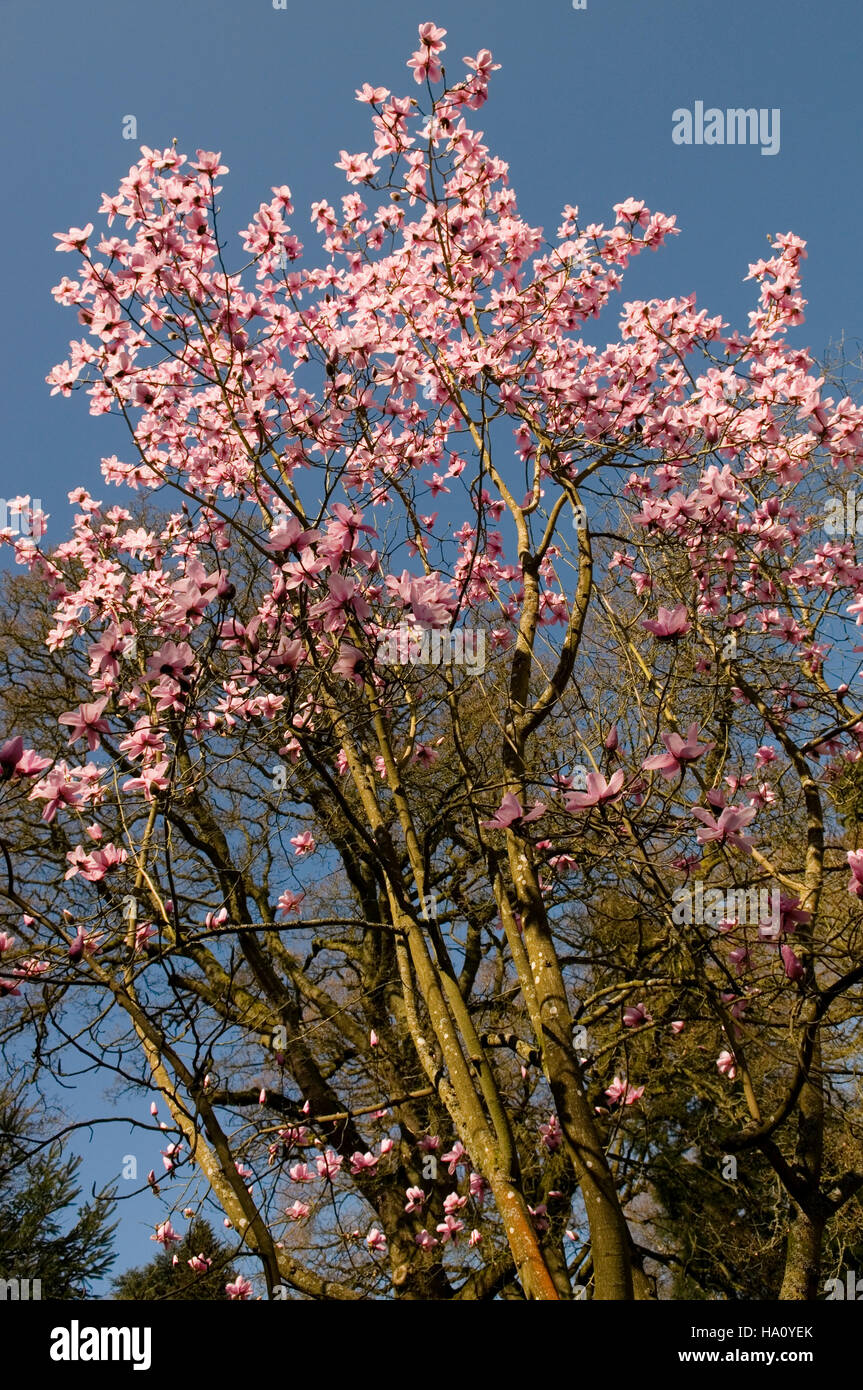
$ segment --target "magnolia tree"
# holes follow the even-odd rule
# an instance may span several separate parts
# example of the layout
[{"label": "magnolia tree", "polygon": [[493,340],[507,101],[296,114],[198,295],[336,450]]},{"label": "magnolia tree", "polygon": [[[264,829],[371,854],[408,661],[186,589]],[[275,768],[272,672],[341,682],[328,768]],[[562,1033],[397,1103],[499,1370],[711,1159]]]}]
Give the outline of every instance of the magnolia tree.
[{"label": "magnolia tree", "polygon": [[[277,186],[235,243],[219,229],[220,154],[148,149],[100,209],[112,231],[72,228],[57,240],[76,265],[53,290],[86,330],[48,379],[54,392],[87,391],[91,414],[123,417],[130,447],[101,465],[128,505],[100,502],[78,487],[72,538],[47,552],[34,537],[6,536],[31,585],[6,633],[2,960],[7,1032],[38,1030],[41,1059],[66,1068],[79,1053],[151,1096],[154,1118],[136,1114],[149,1154],[163,1147],[155,1238],[169,1249],[195,1172],[274,1297],[644,1298],[669,1292],[669,1273],[697,1264],[675,1212],[696,1189],[720,1226],[754,1194],[770,1200],[775,1279],[759,1296],[814,1298],[839,1209],[850,1222],[863,1177],[854,1038],[861,1010],[863,861],[853,819],[839,820],[863,747],[853,627],[863,619],[863,574],[852,537],[823,533],[824,496],[863,458],[863,409],[828,395],[808,353],[787,340],[803,319],[800,239],[784,233],[749,271],[754,306],[743,332],[685,298],[610,304],[630,260],[677,231],[673,220],[627,197],[606,227],[568,206],[552,239],[520,218],[506,167],[472,126],[496,65],[483,49],[454,82],[443,71],[444,30],[426,23],[409,64],[423,100],[363,85],[373,133],[369,152],[340,153],[349,193],[311,206],[323,250],[307,251],[291,227],[291,189]],[[734,1240],[729,1224],[717,1231],[709,1290],[736,1296]],[[590,321],[614,312],[617,337],[603,346]]]}]

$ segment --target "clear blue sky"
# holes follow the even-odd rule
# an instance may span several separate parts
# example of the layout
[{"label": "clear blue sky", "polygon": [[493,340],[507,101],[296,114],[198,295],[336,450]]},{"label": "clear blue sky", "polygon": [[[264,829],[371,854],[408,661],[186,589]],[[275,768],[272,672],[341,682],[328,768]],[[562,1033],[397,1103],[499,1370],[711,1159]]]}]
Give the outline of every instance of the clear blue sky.
[{"label": "clear blue sky", "polygon": [[[0,222],[6,325],[1,344],[4,415],[0,495],[30,492],[51,514],[47,542],[61,541],[69,530],[68,490],[81,483],[105,497],[98,459],[115,451],[124,458],[125,433],[112,420],[90,418],[84,396],[50,399],[44,376],[82,333],[74,313],[56,306],[48,291],[73,264],[54,253],[52,233],[95,221],[101,192],[113,192],[144,144],[221,150],[225,164],[222,228],[239,256],[238,230],[277,184],[290,184],[296,206],[293,228],[310,249],[317,243],[307,218],[310,200],[349,191],[334,163],[340,152],[371,148],[368,111],[353,95],[363,81],[418,94],[405,60],[416,45],[418,23],[431,19],[446,28],[450,74],[483,46],[502,64],[477,122],[493,152],[508,160],[522,215],[554,234],[564,203],[577,203],[585,220],[612,221],[611,205],[631,195],[677,218],[683,234],[656,255],[640,257],[625,276],[623,299],[696,292],[700,304],[745,328],[755,289],[741,282],[750,263],[767,254],[766,233],[793,230],[810,244],[803,285],[810,308],[795,338],[820,354],[831,339],[863,337],[861,269],[854,263],[863,222],[861,40],[863,29],[859,0],[589,0],[582,11],[567,1],[373,0],[365,5],[289,0],[287,10],[273,10],[271,0],[86,0],[3,0],[0,70],[5,214]],[[672,141],[672,111],[701,101],[708,107],[780,108],[781,148],[772,158],[756,147],[680,146]],[[122,1154],[139,1149],[145,1173],[158,1146],[129,1141],[126,1131],[100,1127],[92,1144],[80,1138],[88,1180],[98,1183],[119,1171]],[[148,1259],[155,1203],[146,1196],[124,1211],[118,1267]],[[138,142],[121,138],[126,115],[137,117]],[[616,335],[613,314],[601,324],[609,340]],[[80,1108],[93,1104],[90,1084]]]}]

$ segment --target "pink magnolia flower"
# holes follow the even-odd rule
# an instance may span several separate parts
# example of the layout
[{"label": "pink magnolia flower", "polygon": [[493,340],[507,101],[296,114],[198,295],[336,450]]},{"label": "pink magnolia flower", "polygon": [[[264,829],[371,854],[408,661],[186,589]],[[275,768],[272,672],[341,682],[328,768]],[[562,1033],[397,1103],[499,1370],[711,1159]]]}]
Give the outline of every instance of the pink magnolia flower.
[{"label": "pink magnolia flower", "polygon": [[349,614],[353,613],[362,620],[371,612],[369,605],[361,595],[354,579],[331,573],[328,580],[328,591],[324,599],[313,605],[309,611],[311,616],[324,618],[324,629],[328,632],[334,632],[343,627]]},{"label": "pink magnolia flower", "polygon": [[694,722],[689,726],[685,739],[673,732],[663,732],[660,736],[666,748],[666,753],[653,755],[647,758],[641,766],[646,770],[658,770],[666,780],[673,780],[680,772],[683,764],[695,761],[715,746],[715,742],[700,744],[698,740],[698,723]]},{"label": "pink magnolia flower", "polygon": [[460,1141],[456,1140],[451,1151],[442,1154],[441,1161],[448,1164],[448,1173],[451,1175],[455,1173],[456,1169],[460,1166],[466,1165],[469,1161],[467,1157],[466,1151]]},{"label": "pink magnolia flower", "polygon": [[416,1243],[421,1249],[428,1250],[438,1245],[439,1243],[436,1238],[431,1235],[429,1231],[423,1230],[414,1237]]},{"label": "pink magnolia flower", "polygon": [[328,1148],[323,1155],[318,1156],[315,1162],[316,1168],[320,1177],[331,1180],[341,1171],[344,1159],[334,1149]]},{"label": "pink magnolia flower", "polygon": [[556,1151],[560,1146],[563,1136],[561,1127],[556,1116],[552,1114],[547,1122],[539,1125],[539,1133],[546,1148],[551,1152]]},{"label": "pink magnolia flower", "polygon": [[863,851],[848,851],[847,856],[847,861],[852,874],[847,891],[857,897],[863,900]]},{"label": "pink magnolia flower", "polygon": [[61,252],[83,251],[87,241],[93,230],[93,224],[88,222],[84,228],[71,227],[66,233],[59,234],[55,233],[53,237],[58,240],[58,247],[54,250]]},{"label": "pink magnolia flower", "polygon": [[252,1291],[252,1285],[244,1276],[240,1275],[235,1282],[225,1284],[225,1291],[229,1299],[234,1300],[244,1301],[248,1299]]},{"label": "pink magnolia flower", "polygon": [[21,961],[20,966],[11,973],[23,980],[30,979],[35,979],[50,969],[50,963],[45,961],[41,961],[34,958],[29,958]]},{"label": "pink magnolia flower", "polygon": [[452,1215],[463,1208],[467,1203],[468,1198],[455,1192],[451,1192],[445,1198],[443,1204],[444,1210],[447,1215]]},{"label": "pink magnolia flower", "polygon": [[449,624],[455,604],[450,585],[435,574],[418,577],[412,576],[404,569],[399,577],[392,575],[386,577],[386,587],[396,601],[411,609],[415,622],[426,628],[440,628]]},{"label": "pink magnolia flower", "polygon": [[677,1035],[683,1031],[685,1027],[685,1022],[682,1020],[673,1020],[670,1025],[670,1030],[673,1035]]},{"label": "pink magnolia flower", "polygon": [[454,1245],[457,1244],[459,1233],[463,1231],[466,1224],[448,1213],[443,1222],[437,1224],[435,1228],[441,1239],[441,1243],[445,1243],[450,1240]]},{"label": "pink magnolia flower", "polygon": [[190,1258],[186,1263],[197,1273],[204,1274],[208,1272],[212,1263],[211,1259],[199,1253]]},{"label": "pink magnolia flower", "polygon": [[316,848],[316,843],[310,831],[307,831],[290,838],[290,842],[295,848],[295,855],[301,857],[313,853]]},{"label": "pink magnolia flower", "polygon": [[801,909],[799,905],[801,900],[796,896],[790,897],[780,893],[779,906],[779,923],[775,927],[772,921],[763,922],[759,923],[758,933],[760,941],[777,942],[780,936],[794,934],[798,925],[808,924],[811,919],[811,912]]},{"label": "pink magnolia flower", "polygon": [[678,605],[672,610],[659,605],[656,619],[642,621],[642,627],[652,634],[657,640],[666,641],[676,641],[691,629],[691,624],[687,617],[685,605]]},{"label": "pink magnolia flower", "polygon": [[549,1223],[546,1203],[540,1203],[535,1208],[528,1205],[528,1210],[534,1220],[534,1224],[538,1233],[542,1234],[548,1229]]},{"label": "pink magnolia flower", "polygon": [[16,736],[4,743],[0,748],[0,776],[5,780],[13,776],[24,751],[23,738]]},{"label": "pink magnolia flower", "polygon": [[141,768],[140,776],[129,779],[121,785],[121,791],[126,792],[143,790],[146,799],[151,802],[153,789],[164,790],[169,784],[166,774],[170,763],[167,758]]},{"label": "pink magnolia flower", "polygon": [[278,1137],[287,1145],[299,1145],[305,1143],[308,1135],[308,1130],[306,1126],[286,1126],[278,1131]]},{"label": "pink magnolia flower", "polygon": [[379,1160],[377,1156],[373,1155],[369,1152],[363,1154],[356,1150],[351,1156],[351,1174],[355,1176],[361,1175],[365,1172],[373,1173]]},{"label": "pink magnolia flower", "polygon": [[336,162],[335,167],[344,170],[349,183],[357,183],[371,178],[377,171],[377,166],[367,155],[360,153],[351,154],[346,150],[340,149],[340,161]]},{"label": "pink magnolia flower", "polygon": [[587,788],[586,792],[569,792],[565,799],[566,809],[571,812],[587,809],[597,805],[612,803],[620,798],[624,779],[623,770],[618,769],[607,782],[602,773],[592,772],[588,773],[586,778]]},{"label": "pink magnolia flower", "polygon": [[371,104],[378,104],[386,100],[390,94],[389,90],[383,87],[373,88],[366,81],[360,89],[356,89],[356,100]]},{"label": "pink magnolia flower", "polygon": [[757,813],[755,806],[748,806],[744,808],[728,807],[723,809],[717,821],[704,807],[692,807],[692,815],[701,822],[704,828],[698,831],[697,838],[701,845],[715,840],[719,844],[730,844],[748,853],[751,847],[752,839],[739,833],[742,828],[749,825]]},{"label": "pink magnolia flower", "polygon": [[173,1243],[180,1241],[180,1237],[171,1224],[170,1219],[157,1226],[155,1234],[149,1238],[163,1244],[166,1249]]},{"label": "pink magnolia flower", "polygon": [[625,1026],[631,1028],[638,1027],[644,1024],[652,1022],[652,1017],[647,1011],[641,1002],[635,1006],[631,1006],[624,1009],[623,1016],[623,1021]]},{"label": "pink magnolia flower", "polygon": [[287,889],[278,899],[277,908],[277,912],[281,915],[286,916],[293,912],[297,911],[305,895],[302,893],[294,893]]},{"label": "pink magnolia flower", "polygon": [[480,822],[482,828],[495,829],[504,829],[516,824],[523,825],[538,820],[545,812],[546,808],[543,803],[536,803],[528,812],[524,811],[518,798],[512,793],[507,792],[503,797],[501,804],[491,820]]},{"label": "pink magnolia flower", "polygon": [[482,1242],[482,1234],[478,1229],[474,1228],[471,1232],[469,1238],[468,1243],[470,1247],[476,1247]]},{"label": "pink magnolia flower", "polygon": [[157,929],[149,922],[141,924],[136,930],[135,937],[135,951],[140,952],[144,950],[149,940],[153,937],[158,935]]},{"label": "pink magnolia flower", "polygon": [[332,518],[329,523],[326,537],[318,549],[318,553],[325,556],[334,567],[345,557],[349,557],[355,562],[368,565],[371,560],[371,552],[357,548],[357,541],[362,533],[377,537],[377,532],[373,526],[365,522],[361,511],[349,507],[342,503],[334,502],[332,509]]},{"label": "pink magnolia flower", "polygon": [[110,732],[109,722],[101,717],[110,697],[106,696],[99,701],[80,704],[76,710],[66,712],[59,716],[58,723],[71,727],[69,742],[74,744],[79,738],[86,737],[89,751],[94,751],[101,744],[100,734]]},{"label": "pink magnolia flower", "polygon": [[478,1205],[482,1205],[484,1201],[487,1188],[486,1180],[479,1174],[472,1171],[469,1176],[469,1190],[470,1194]]},{"label": "pink magnolia flower", "polygon": [[625,220],[629,221],[633,226],[638,225],[646,226],[650,219],[650,214],[643,201],[638,201],[631,197],[622,202],[612,206],[618,222]]},{"label": "pink magnolia flower", "polygon": [[306,530],[295,517],[279,514],[274,520],[274,524],[267,543],[267,548],[275,552],[284,552],[293,551],[298,554],[319,538],[320,534],[318,530]]},{"label": "pink magnolia flower", "polygon": [[723,992],[721,996],[723,1003],[730,1005],[730,1012],[735,1019],[742,1019],[746,1009],[749,1005],[751,1000],[744,997],[737,997],[734,992]]},{"label": "pink magnolia flower", "polygon": [[805,976],[805,968],[789,945],[785,944],[780,947],[780,954],[787,979],[795,982],[802,980]]},{"label": "pink magnolia flower", "polygon": [[229,172],[228,166],[221,165],[221,153],[197,149],[197,163],[192,163],[191,167],[213,178],[225,173]]},{"label": "pink magnolia flower", "polygon": [[304,1219],[309,1215],[310,1209],[309,1204],[295,1200],[291,1207],[286,1208],[286,1214],[292,1222]]},{"label": "pink magnolia flower", "polygon": [[52,760],[38,756],[32,749],[25,749],[22,754],[14,769],[14,776],[27,777],[33,777],[49,767]]},{"label": "pink magnolia flower", "polygon": [[79,927],[76,937],[70,945],[68,953],[70,960],[74,962],[80,960],[85,953],[92,955],[97,952],[101,938],[99,935],[88,934],[84,932],[83,928]]},{"label": "pink magnolia flower", "polygon": [[182,1143],[170,1143],[165,1151],[160,1151],[165,1169],[169,1173],[173,1172],[176,1166],[176,1162],[180,1159],[181,1155]]},{"label": "pink magnolia flower", "polygon": [[447,46],[441,42],[447,31],[429,22],[418,26],[422,47],[413,53],[406,65],[413,70],[416,83],[421,83],[425,80],[434,83],[441,81],[442,70],[436,55]]},{"label": "pink magnolia flower", "polygon": [[127,861],[128,855],[126,849],[119,849],[111,842],[90,854],[86,854],[82,846],[78,846],[66,856],[72,865],[65,875],[66,880],[80,873],[87,881],[98,882],[112,869]]},{"label": "pink magnolia flower", "polygon": [[342,642],[339,647],[338,656],[333,665],[334,672],[353,682],[358,688],[363,689],[363,676],[358,668],[362,667],[366,662],[365,654],[350,643]]},{"label": "pink magnolia flower", "polygon": [[404,1209],[406,1213],[412,1214],[421,1210],[426,1200],[426,1195],[423,1189],[419,1187],[411,1187],[406,1190],[406,1195],[408,1199]]},{"label": "pink magnolia flower", "polygon": [[736,1069],[735,1060],[733,1054],[727,1050],[723,1050],[717,1059],[716,1065],[720,1073],[727,1076],[729,1080],[734,1080],[736,1075]]},{"label": "pink magnolia flower", "polygon": [[296,1182],[307,1182],[314,1181],[314,1175],[305,1162],[297,1162],[290,1167],[289,1173],[292,1180]]},{"label": "pink magnolia flower", "polygon": [[422,43],[434,52],[438,52],[447,46],[442,41],[447,32],[445,29],[436,27],[432,22],[425,22],[419,26],[418,32]]},{"label": "pink magnolia flower", "polygon": [[185,641],[177,644],[172,641],[167,641],[147,659],[147,676],[153,678],[161,675],[165,675],[181,683],[193,667],[194,657],[191,647]]},{"label": "pink magnolia flower", "polygon": [[611,1084],[604,1093],[610,1104],[621,1102],[625,1105],[631,1105],[638,1101],[644,1094],[645,1086],[636,1087],[629,1085],[626,1077],[622,1078],[616,1074]]},{"label": "pink magnolia flower", "polygon": [[382,1254],[386,1252],[387,1246],[387,1241],[385,1235],[376,1227],[373,1226],[366,1237],[366,1243],[370,1251]]}]

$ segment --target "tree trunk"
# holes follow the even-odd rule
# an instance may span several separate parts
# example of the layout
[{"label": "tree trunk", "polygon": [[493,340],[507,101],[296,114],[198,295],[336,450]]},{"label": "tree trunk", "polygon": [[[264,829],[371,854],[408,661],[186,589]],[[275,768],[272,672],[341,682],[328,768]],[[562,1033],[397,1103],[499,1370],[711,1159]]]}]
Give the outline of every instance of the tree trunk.
[{"label": "tree trunk", "polygon": [[794,1205],[792,1212],[786,1247],[786,1260],[780,1299],[784,1301],[813,1301],[817,1297],[819,1282],[824,1221],[818,1214],[809,1213]]}]

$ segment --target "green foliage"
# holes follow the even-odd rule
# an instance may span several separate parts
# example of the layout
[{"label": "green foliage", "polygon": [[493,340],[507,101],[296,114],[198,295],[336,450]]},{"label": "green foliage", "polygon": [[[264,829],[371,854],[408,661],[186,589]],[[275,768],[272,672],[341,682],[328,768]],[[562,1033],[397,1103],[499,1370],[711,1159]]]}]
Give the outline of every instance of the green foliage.
[{"label": "green foliage", "polygon": [[840,775],[833,783],[833,793],[838,815],[846,832],[853,834],[863,820],[863,758],[859,761],[846,764]]},{"label": "green foliage", "polygon": [[[208,1222],[204,1220],[195,1220],[179,1243],[158,1255],[146,1265],[128,1269],[114,1280],[114,1297],[119,1300],[226,1300],[225,1285],[238,1277],[230,1263],[232,1256],[229,1247],[218,1240]],[[205,1274],[195,1272],[186,1262],[197,1254],[212,1260],[209,1271]],[[178,1263],[174,1264],[174,1254],[178,1257]]]},{"label": "green foliage", "polygon": [[[116,1192],[110,1190],[77,1207],[80,1187],[75,1178],[82,1160],[79,1156],[63,1157],[62,1144],[56,1140],[42,1149],[33,1134],[32,1117],[35,1109],[24,1106],[20,1091],[7,1087],[0,1090],[0,1277],[41,1280],[41,1298],[55,1300],[80,1300],[89,1297],[91,1284],[107,1272],[116,1257],[111,1245],[116,1224],[108,1225]],[[75,1218],[69,1227],[69,1208]]]}]

